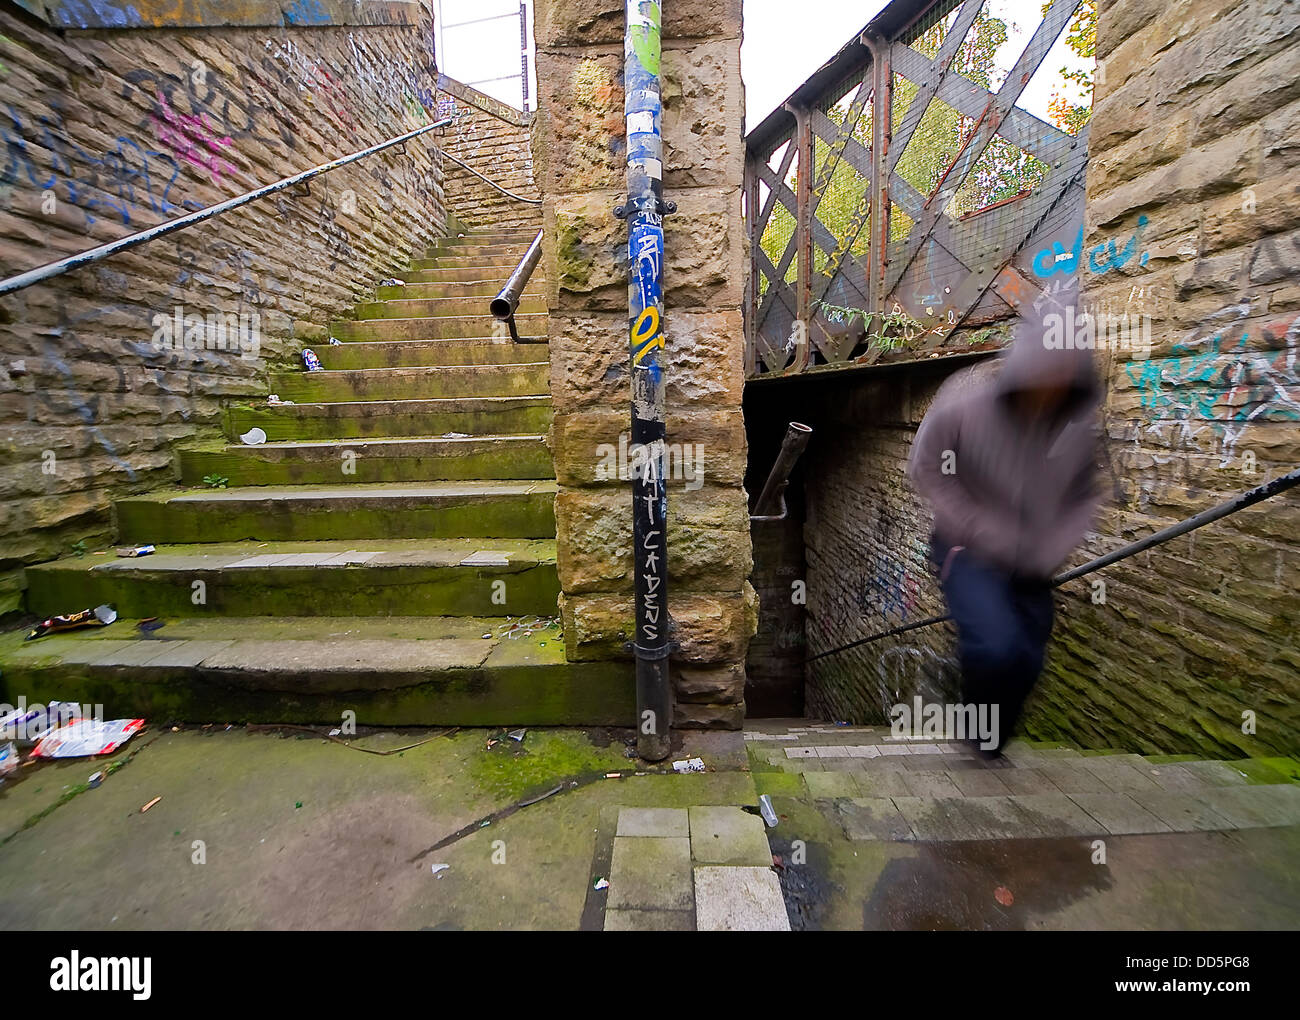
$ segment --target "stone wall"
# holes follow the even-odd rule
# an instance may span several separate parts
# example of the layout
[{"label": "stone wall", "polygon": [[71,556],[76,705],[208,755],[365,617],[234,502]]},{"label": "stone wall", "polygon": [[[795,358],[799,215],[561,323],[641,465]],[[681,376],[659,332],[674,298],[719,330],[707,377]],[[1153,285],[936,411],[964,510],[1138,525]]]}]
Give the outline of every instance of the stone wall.
[{"label": "stone wall", "polygon": [[[455,123],[441,133],[440,141],[443,151],[511,193],[533,200],[540,198],[533,176],[530,130],[533,117],[442,74],[439,78],[438,118],[452,117]],[[446,161],[444,183],[447,209],[468,227],[484,229],[519,227],[541,227],[541,207],[512,198],[455,163]]]},{"label": "stone wall", "polygon": [[[1136,239],[1135,256],[1119,269],[1081,271],[1084,303],[1093,310],[1147,318],[1153,347],[1148,358],[1127,349],[1097,352],[1106,392],[1103,423],[1108,439],[1102,486],[1111,499],[1073,566],[1181,520],[1300,465],[1300,40],[1300,6],[1283,0],[1182,0],[1155,13],[1145,0],[1102,0],[1098,33],[1099,82],[1092,121],[1083,252]],[[1300,501],[1292,492],[1062,588],[1045,677],[1022,724],[1033,737],[1070,740],[1086,747],[1241,757],[1300,751]],[[808,506],[809,652],[819,651],[900,622],[942,611],[935,582],[925,572],[921,548],[929,523],[903,475],[910,440],[940,380],[929,367],[867,382],[843,381],[811,402],[828,426],[810,448]],[[945,628],[930,628],[815,663],[808,675],[809,712],[860,721],[876,718],[886,689],[909,693],[953,683],[952,642]]]},{"label": "stone wall", "polygon": [[[740,0],[712,0],[696,4],[668,3],[664,9],[662,78],[665,199],[677,202],[678,213],[666,216],[664,273],[668,443],[678,465],[668,481],[669,608],[678,648],[673,657],[677,725],[738,726],[743,718],[744,657],[756,620],[744,475],[746,443],[741,405],[743,361],[742,288],[748,258],[741,212],[743,93],[739,67]],[[539,106],[534,129],[534,154],[547,234],[543,259],[550,295],[551,386],[556,413],[551,438],[560,486],[556,505],[563,615],[570,659],[620,657],[633,634],[631,485],[619,478],[618,452],[630,426],[626,227],[612,212],[624,199],[623,6],[615,0],[539,0],[536,11]]]},{"label": "stone wall", "polygon": [[[1085,249],[1140,233],[1142,254],[1117,273],[1084,275],[1085,301],[1150,317],[1154,349],[1149,359],[1109,351],[1101,360],[1110,395],[1105,408],[1112,460],[1123,490],[1123,500],[1108,510],[1084,556],[1100,554],[1300,466],[1300,71],[1300,6],[1287,0],[1182,0],[1157,12],[1138,0],[1102,1],[1098,31],[1099,82],[1091,131]],[[1044,689],[1030,724],[1042,736],[1068,735],[1089,744],[1229,754],[1296,753],[1300,745],[1300,501],[1294,491],[1102,572],[1104,594],[1079,581],[1060,600],[1062,616]]]},{"label": "stone wall", "polygon": [[[221,398],[263,393],[266,362],[296,356],[300,339],[322,340],[329,319],[342,313],[444,229],[441,171],[433,144],[418,140],[314,180],[308,193],[287,192],[0,300],[0,613],[19,604],[22,564],[53,558],[108,538],[110,498],[168,482],[174,443],[215,433]],[[380,10],[384,25],[252,23],[244,27],[158,28],[58,32],[10,6],[0,9],[0,88],[4,161],[0,168],[0,272],[7,276],[171,219],[433,121],[436,79],[428,4],[336,5]],[[243,343],[222,349],[166,349],[163,328],[179,305],[186,315],[244,317]]]}]

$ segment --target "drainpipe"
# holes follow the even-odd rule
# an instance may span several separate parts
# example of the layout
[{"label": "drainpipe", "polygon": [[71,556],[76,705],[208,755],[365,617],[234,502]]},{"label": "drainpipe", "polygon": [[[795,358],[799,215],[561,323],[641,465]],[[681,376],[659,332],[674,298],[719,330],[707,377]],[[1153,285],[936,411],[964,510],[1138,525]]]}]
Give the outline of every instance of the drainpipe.
[{"label": "drainpipe", "polygon": [[647,761],[662,761],[669,754],[672,704],[668,659],[671,650],[668,635],[666,525],[667,497],[665,476],[665,399],[662,273],[664,251],[663,214],[674,209],[662,199],[661,105],[659,75],[661,50],[661,8],[659,0],[625,0],[625,112],[627,151],[627,203],[614,211],[628,222],[630,376],[632,393],[630,447],[638,452],[632,463],[634,564],[635,574],[635,637],[632,646],[636,659],[638,754]]}]

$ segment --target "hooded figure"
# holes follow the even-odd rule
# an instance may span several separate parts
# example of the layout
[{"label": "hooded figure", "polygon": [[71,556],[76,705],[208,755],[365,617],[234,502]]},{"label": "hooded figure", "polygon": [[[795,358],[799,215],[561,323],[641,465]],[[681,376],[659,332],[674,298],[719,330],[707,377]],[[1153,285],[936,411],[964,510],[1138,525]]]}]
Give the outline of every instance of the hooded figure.
[{"label": "hooded figure", "polygon": [[953,376],[940,389],[913,442],[907,474],[935,511],[931,552],[958,635],[966,704],[996,706],[997,749],[1005,742],[1041,669],[1053,615],[1050,579],[1089,531],[1099,501],[1095,490],[1097,439],[1095,420],[1099,394],[1089,350],[1049,348],[1043,321],[1021,320],[1011,349],[993,366],[982,365]]}]

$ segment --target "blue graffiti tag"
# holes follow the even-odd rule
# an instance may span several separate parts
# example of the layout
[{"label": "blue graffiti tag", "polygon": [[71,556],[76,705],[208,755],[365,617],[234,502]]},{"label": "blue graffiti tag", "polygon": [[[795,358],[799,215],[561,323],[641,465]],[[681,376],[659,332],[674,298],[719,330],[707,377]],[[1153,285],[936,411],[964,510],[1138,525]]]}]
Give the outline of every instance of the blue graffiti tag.
[{"label": "blue graffiti tag", "polygon": [[[1070,275],[1076,273],[1082,253],[1083,229],[1081,226],[1069,253],[1060,242],[1053,242],[1050,247],[1040,250],[1032,260],[1033,271],[1038,278],[1045,279],[1059,273]],[[1104,241],[1089,252],[1088,267],[1092,273],[1100,275],[1114,269],[1121,269],[1130,262],[1137,252],[1141,235],[1149,219],[1144,215],[1139,217],[1136,231],[1122,250],[1118,250],[1114,238]],[[1146,266],[1150,254],[1144,251],[1139,258],[1138,266]]]}]

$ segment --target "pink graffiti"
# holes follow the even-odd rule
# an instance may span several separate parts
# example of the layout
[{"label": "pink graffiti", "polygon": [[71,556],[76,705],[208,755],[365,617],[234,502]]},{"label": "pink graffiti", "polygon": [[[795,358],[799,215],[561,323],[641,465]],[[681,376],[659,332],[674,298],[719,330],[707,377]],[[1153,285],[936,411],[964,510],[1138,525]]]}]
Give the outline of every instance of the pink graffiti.
[{"label": "pink graffiti", "polygon": [[158,141],[179,160],[208,171],[214,180],[218,181],[223,173],[232,171],[237,168],[221,156],[219,152],[233,144],[230,136],[220,137],[206,124],[206,114],[180,114],[172,109],[165,95],[157,92],[158,110],[152,116]]}]

